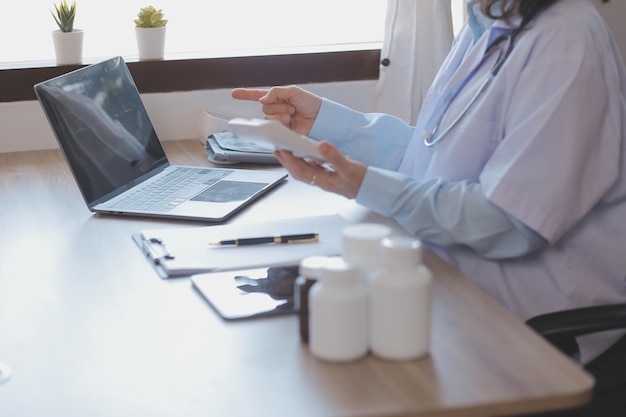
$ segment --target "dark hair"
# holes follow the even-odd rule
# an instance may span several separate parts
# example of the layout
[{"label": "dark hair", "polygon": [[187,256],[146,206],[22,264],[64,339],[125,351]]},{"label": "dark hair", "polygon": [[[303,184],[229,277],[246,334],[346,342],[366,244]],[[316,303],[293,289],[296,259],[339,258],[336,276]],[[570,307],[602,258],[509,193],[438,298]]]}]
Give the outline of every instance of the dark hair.
[{"label": "dark hair", "polygon": [[[529,23],[541,12],[547,9],[560,0],[515,0],[507,2],[500,0],[481,0],[482,12],[491,18],[508,20],[516,14],[519,14],[522,18],[522,22],[520,25],[519,30],[523,29]],[[608,3],[611,0],[600,0],[604,3]]]}]

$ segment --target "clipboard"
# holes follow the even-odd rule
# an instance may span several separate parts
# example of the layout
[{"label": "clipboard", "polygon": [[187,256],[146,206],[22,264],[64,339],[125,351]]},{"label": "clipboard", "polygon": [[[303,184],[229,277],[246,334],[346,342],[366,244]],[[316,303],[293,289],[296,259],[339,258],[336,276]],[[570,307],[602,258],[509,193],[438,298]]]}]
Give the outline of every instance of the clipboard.
[{"label": "clipboard", "polygon": [[[297,264],[303,259],[309,256],[332,256],[341,254],[341,230],[350,223],[339,214],[318,216],[294,218],[264,222],[243,223],[185,228],[144,230],[131,236],[161,278],[186,277],[200,273]],[[209,244],[215,241],[239,238],[318,232],[318,242],[308,243],[278,244],[264,244],[244,246],[218,246]]]}]

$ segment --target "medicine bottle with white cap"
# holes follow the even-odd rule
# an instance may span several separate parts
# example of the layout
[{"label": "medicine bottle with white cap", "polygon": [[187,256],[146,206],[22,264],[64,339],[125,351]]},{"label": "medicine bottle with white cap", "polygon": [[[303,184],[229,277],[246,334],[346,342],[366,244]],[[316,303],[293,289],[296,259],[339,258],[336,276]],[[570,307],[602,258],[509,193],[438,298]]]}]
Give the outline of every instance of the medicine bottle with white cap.
[{"label": "medicine bottle with white cap", "polygon": [[382,267],[373,274],[370,284],[370,314],[369,323],[370,347],[373,354],[381,358],[392,360],[410,360],[419,358],[428,352],[430,341],[431,313],[431,296],[432,274],[422,263],[422,246],[419,240],[401,237],[385,238],[382,243]]},{"label": "medicine bottle with white cap", "polygon": [[367,354],[368,350],[368,314],[366,286],[360,278],[354,265],[345,262],[340,256],[327,261],[321,268],[318,280],[312,287],[309,293],[309,347],[314,356],[329,361],[348,361],[355,360]]}]

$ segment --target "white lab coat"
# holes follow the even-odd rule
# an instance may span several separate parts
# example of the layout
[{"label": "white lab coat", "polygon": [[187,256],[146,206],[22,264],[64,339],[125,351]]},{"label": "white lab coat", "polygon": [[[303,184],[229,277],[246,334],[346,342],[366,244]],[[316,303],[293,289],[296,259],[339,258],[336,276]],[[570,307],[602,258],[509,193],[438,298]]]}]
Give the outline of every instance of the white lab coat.
[{"label": "white lab coat", "polygon": [[[533,229],[550,242],[549,247],[522,258],[497,262],[485,259],[462,247],[448,248],[441,253],[467,276],[523,319],[546,312],[593,304],[626,301],[626,143],[626,74],[619,51],[602,19],[589,0],[562,0],[547,11],[519,37],[515,48],[497,77],[446,138],[432,148],[424,147],[421,133],[442,92],[467,76],[483,58],[490,32],[505,24],[499,21],[471,48],[472,32],[467,28],[460,34],[426,98],[400,171],[420,180],[440,177],[451,181],[468,180],[480,182],[489,200]],[[494,54],[451,105],[442,120],[440,129],[445,129],[467,104],[497,58]],[[602,337],[589,336],[580,341],[582,361],[589,361],[615,339],[615,333]]]}]

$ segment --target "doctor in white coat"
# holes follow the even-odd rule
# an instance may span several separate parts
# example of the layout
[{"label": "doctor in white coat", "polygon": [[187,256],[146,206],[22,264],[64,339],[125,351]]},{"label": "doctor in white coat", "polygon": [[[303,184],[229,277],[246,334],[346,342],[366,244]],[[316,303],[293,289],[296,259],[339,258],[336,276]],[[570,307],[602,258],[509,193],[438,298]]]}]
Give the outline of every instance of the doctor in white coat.
[{"label": "doctor in white coat", "polygon": [[[456,38],[426,97],[414,126],[388,115],[360,113],[296,87],[275,87],[268,90],[234,89],[233,98],[260,101],[267,116],[279,120],[296,131],[321,141],[319,149],[330,167],[294,157],[289,151],[276,151],[277,157],[295,178],[348,197],[378,213],[395,218],[407,230],[428,243],[478,285],[523,320],[539,314],[583,306],[626,302],[626,70],[612,35],[590,0],[468,0],[469,20]],[[615,343],[626,343],[623,333],[613,332],[579,339],[580,363],[589,364]],[[626,387],[626,357],[623,382]]]}]

